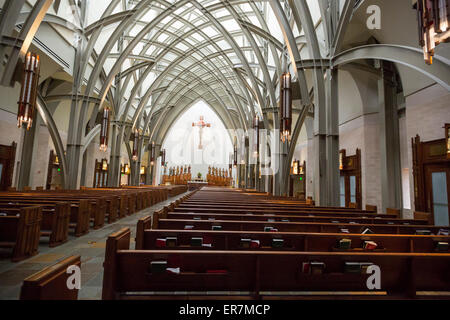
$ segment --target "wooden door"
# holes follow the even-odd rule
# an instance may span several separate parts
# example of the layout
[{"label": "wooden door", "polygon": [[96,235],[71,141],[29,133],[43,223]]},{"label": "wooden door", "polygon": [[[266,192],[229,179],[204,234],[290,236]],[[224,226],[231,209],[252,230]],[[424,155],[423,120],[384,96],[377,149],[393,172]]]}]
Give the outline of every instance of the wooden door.
[{"label": "wooden door", "polygon": [[6,191],[8,187],[12,186],[12,179],[14,168],[15,157],[16,145],[14,142],[11,146],[0,145],[0,191]]}]

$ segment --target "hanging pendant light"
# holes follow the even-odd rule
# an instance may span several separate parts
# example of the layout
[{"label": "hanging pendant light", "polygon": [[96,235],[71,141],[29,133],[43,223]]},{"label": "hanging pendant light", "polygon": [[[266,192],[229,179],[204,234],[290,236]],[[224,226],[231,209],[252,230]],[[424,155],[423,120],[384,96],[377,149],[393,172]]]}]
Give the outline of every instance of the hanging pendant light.
[{"label": "hanging pendant light", "polygon": [[450,159],[450,124],[446,124],[445,127],[446,138],[447,152],[447,159]]},{"label": "hanging pendant light", "polygon": [[155,147],[155,143],[153,140],[152,142],[149,146],[150,152],[150,162],[151,166],[153,166],[155,161],[155,155],[156,151]]},{"label": "hanging pendant light", "polygon": [[133,161],[137,161],[138,159],[138,153],[139,135],[139,130],[137,129],[135,129],[134,135],[133,148],[132,159]]},{"label": "hanging pendant light", "polygon": [[163,166],[164,168],[165,164],[166,150],[164,149],[163,148],[160,154],[161,158],[161,166]]},{"label": "hanging pendant light", "polygon": [[237,167],[238,157],[237,143],[237,139],[235,138],[234,142],[233,151],[233,163],[234,167]]},{"label": "hanging pendant light", "polygon": [[449,0],[418,0],[414,6],[417,11],[417,19],[419,35],[419,44],[423,49],[425,62],[430,65],[433,63],[433,58],[435,51],[435,47],[441,43],[450,41],[450,31],[449,16],[450,12],[449,7]]},{"label": "hanging pendant light", "polygon": [[20,98],[19,97],[17,118],[18,120],[18,127],[21,128],[25,122],[27,130],[29,130],[32,125],[36,104],[37,93],[39,76],[40,70],[40,61],[39,56],[34,54],[28,53],[26,56],[24,64],[24,75],[22,80]]},{"label": "hanging pendant light", "polygon": [[101,125],[100,136],[100,151],[106,152],[108,147],[108,139],[110,123],[110,110],[108,107],[104,107]]},{"label": "hanging pendant light", "polygon": [[259,154],[259,117],[256,115],[254,119],[253,127],[254,131],[254,152],[253,154],[254,158],[257,158]]},{"label": "hanging pendant light", "polygon": [[281,140],[283,143],[287,140],[290,141],[291,137],[292,110],[292,99],[291,76],[288,72],[282,75],[280,83],[280,108],[279,112],[280,118],[280,130]]}]

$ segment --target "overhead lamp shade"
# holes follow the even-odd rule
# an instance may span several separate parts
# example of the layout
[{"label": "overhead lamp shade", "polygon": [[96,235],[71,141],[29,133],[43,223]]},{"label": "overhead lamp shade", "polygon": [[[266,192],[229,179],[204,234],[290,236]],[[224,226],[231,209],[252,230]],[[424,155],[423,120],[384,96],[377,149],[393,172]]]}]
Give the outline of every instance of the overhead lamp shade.
[{"label": "overhead lamp shade", "polygon": [[432,64],[436,46],[443,42],[447,42],[450,38],[449,13],[450,13],[449,6],[449,0],[418,0],[416,4],[418,29],[419,35],[419,44],[423,49],[424,59],[427,64]]},{"label": "overhead lamp shade", "polygon": [[24,64],[24,72],[22,81],[21,86],[21,91],[18,104],[18,112],[17,116],[18,122],[18,127],[22,128],[23,124],[25,124],[28,131],[32,125],[32,123],[34,118],[36,103],[38,84],[40,69],[40,61],[39,56],[34,54],[28,53],[26,56]]},{"label": "overhead lamp shade", "polygon": [[155,143],[153,140],[152,142],[149,146],[150,156],[150,162],[151,166],[153,166],[155,161],[155,155],[156,151],[155,147]]},{"label": "overhead lamp shade", "polygon": [[236,140],[234,144],[233,148],[234,146],[233,153],[233,164],[235,168],[237,165],[238,160],[238,156],[237,143]]},{"label": "overhead lamp shade", "polygon": [[161,166],[165,166],[165,164],[166,150],[164,149],[163,148],[160,155],[161,157]]},{"label": "overhead lamp shade", "polygon": [[290,141],[291,137],[292,112],[292,94],[291,77],[290,73],[284,73],[281,78],[280,85],[280,133],[281,139],[284,143],[286,140]]},{"label": "overhead lamp shade", "polygon": [[447,159],[450,159],[450,124],[446,124],[445,127],[446,138],[447,154]]},{"label": "overhead lamp shade", "polygon": [[135,129],[133,145],[133,149],[132,158],[133,161],[137,161],[138,159],[138,153],[139,135],[139,130]]},{"label": "overhead lamp shade", "polygon": [[108,139],[110,123],[110,110],[108,107],[104,107],[103,111],[102,118],[100,133],[100,151],[106,152],[108,147]]},{"label": "overhead lamp shade", "polygon": [[259,137],[260,139],[259,132],[259,117],[256,115],[254,119],[253,127],[254,131],[254,157],[257,158],[259,154]]}]

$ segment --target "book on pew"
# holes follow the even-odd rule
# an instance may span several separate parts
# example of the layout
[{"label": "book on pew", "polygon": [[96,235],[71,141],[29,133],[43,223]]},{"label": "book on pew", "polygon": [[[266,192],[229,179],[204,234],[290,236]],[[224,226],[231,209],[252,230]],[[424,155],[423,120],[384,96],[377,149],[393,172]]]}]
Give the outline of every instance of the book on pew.
[{"label": "book on pew", "polygon": [[222,226],[220,225],[213,225],[212,228],[212,230],[222,230]]},{"label": "book on pew", "polygon": [[156,241],[156,247],[160,248],[165,247],[166,247],[166,239],[164,238],[157,238]]},{"label": "book on pew", "polygon": [[341,249],[350,249],[351,247],[351,241],[352,243],[351,239],[343,239],[339,240],[339,242],[338,247]]},{"label": "book on pew", "polygon": [[184,228],[186,230],[190,230],[194,229],[194,226],[192,225],[185,225]]},{"label": "book on pew", "polygon": [[340,223],[340,222],[336,220],[332,220],[331,223]]},{"label": "book on pew", "polygon": [[251,240],[250,244],[250,248],[259,248],[260,246],[260,241],[258,240]]},{"label": "book on pew", "polygon": [[365,234],[373,234],[374,232],[368,228],[366,228],[360,233]]},{"label": "book on pew", "polygon": [[203,238],[201,237],[192,237],[191,240],[191,246],[196,247],[201,247],[203,244]]},{"label": "book on pew", "polygon": [[275,222],[275,219],[270,218],[266,221],[271,222]]},{"label": "book on pew", "polygon": [[207,219],[210,221],[214,221],[216,219],[212,217],[211,217]]},{"label": "book on pew", "polygon": [[316,275],[323,274],[323,273],[325,269],[325,263],[321,262],[311,262],[310,265],[310,273],[314,275]]},{"label": "book on pew", "polygon": [[344,269],[345,273],[360,273],[361,267],[360,263],[358,262],[345,262],[345,266]]},{"label": "book on pew", "polygon": [[377,244],[376,242],[372,241],[364,241],[364,249],[368,250],[372,250],[376,249],[378,245]]},{"label": "book on pew", "polygon": [[177,237],[166,237],[166,247],[176,247],[177,245]]},{"label": "book on pew", "polygon": [[290,220],[288,219],[283,219],[280,221],[285,222],[290,222]]},{"label": "book on pew", "polygon": [[273,230],[273,227],[267,226],[265,228],[264,226],[264,231],[267,232],[269,232]]},{"label": "book on pew", "polygon": [[303,262],[302,265],[302,273],[316,275],[323,274],[326,266],[325,263],[321,262]]},{"label": "book on pew", "polygon": [[373,263],[367,262],[363,262],[361,263],[360,264],[360,269],[361,273],[366,274],[367,272],[367,268],[371,265],[373,265]]},{"label": "book on pew", "polygon": [[394,222],[389,221],[388,223],[387,221],[387,224],[392,225],[394,225]]},{"label": "book on pew", "polygon": [[193,220],[203,220],[199,217],[194,217]]},{"label": "book on pew", "polygon": [[403,225],[410,225],[410,223],[408,222],[403,222]]},{"label": "book on pew", "polygon": [[367,262],[345,262],[345,264],[344,271],[347,273],[367,273],[367,268],[371,265],[373,265],[373,263]]},{"label": "book on pew", "polygon": [[303,262],[302,265],[302,273],[309,274],[310,272],[310,263],[308,262]]},{"label": "book on pew", "polygon": [[345,228],[341,228],[340,231],[342,233],[349,233],[349,229]]},{"label": "book on pew", "polygon": [[357,222],[351,221],[350,220],[349,224],[359,224]]},{"label": "book on pew", "polygon": [[0,213],[0,216],[7,216],[7,213]]},{"label": "book on pew", "polygon": [[155,274],[162,273],[166,272],[167,266],[167,261],[152,261],[150,265],[150,273]]},{"label": "book on pew", "polygon": [[438,251],[445,252],[449,250],[449,244],[448,242],[444,242],[438,241],[440,242],[437,242],[436,246],[436,250]]},{"label": "book on pew", "polygon": [[444,235],[448,236],[449,234],[449,230],[447,229],[439,229],[438,233],[436,234],[439,235]]},{"label": "book on pew", "polygon": [[178,274],[180,273],[180,269],[179,267],[177,268],[166,268],[166,271],[169,273],[174,274]]},{"label": "book on pew", "polygon": [[251,240],[252,239],[241,238],[240,244],[242,248],[250,248]]},{"label": "book on pew", "polygon": [[212,247],[212,243],[213,241],[212,237],[208,236],[205,236],[201,239],[203,240],[202,245],[202,247]]},{"label": "book on pew", "polygon": [[426,230],[424,229],[422,230],[416,230],[416,233],[414,234],[419,235],[431,235],[431,231],[430,230]]},{"label": "book on pew", "polygon": [[282,248],[284,245],[284,240],[282,239],[272,239],[272,248]]}]

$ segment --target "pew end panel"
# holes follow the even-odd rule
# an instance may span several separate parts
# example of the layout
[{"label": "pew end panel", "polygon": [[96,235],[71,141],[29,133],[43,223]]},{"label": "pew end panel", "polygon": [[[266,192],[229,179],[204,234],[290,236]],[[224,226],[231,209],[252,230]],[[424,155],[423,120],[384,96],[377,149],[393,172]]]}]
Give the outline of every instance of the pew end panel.
[{"label": "pew end panel", "polygon": [[78,289],[69,289],[66,282],[72,273],[67,273],[68,268],[71,266],[77,266],[81,268],[81,256],[71,256],[63,260],[36,273],[25,279],[22,286],[20,296],[20,300],[78,300]]},{"label": "pew end panel", "polygon": [[103,264],[104,268],[103,282],[102,295],[102,300],[116,300],[116,292],[118,283],[117,278],[118,269],[117,266],[117,254],[119,250],[128,250],[130,246],[131,233],[129,228],[123,228],[117,232],[110,235],[107,240],[105,254],[105,259]]},{"label": "pew end panel", "polygon": [[153,228],[152,227],[152,218],[151,216],[147,216],[138,220],[136,232],[135,245],[136,250],[140,250],[143,249],[144,243],[144,230]]},{"label": "pew end panel", "polygon": [[414,214],[414,219],[417,220],[425,220],[427,221],[429,225],[434,225],[434,218],[433,214],[432,214],[428,212],[423,212],[415,211]]}]

